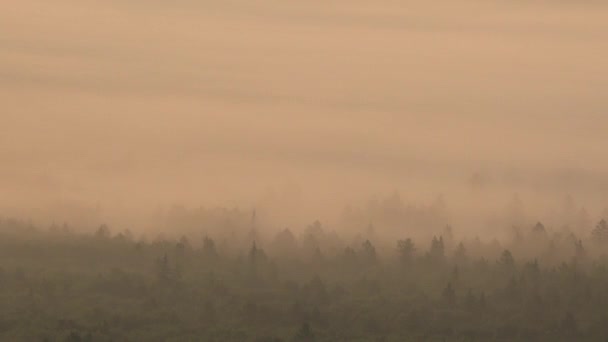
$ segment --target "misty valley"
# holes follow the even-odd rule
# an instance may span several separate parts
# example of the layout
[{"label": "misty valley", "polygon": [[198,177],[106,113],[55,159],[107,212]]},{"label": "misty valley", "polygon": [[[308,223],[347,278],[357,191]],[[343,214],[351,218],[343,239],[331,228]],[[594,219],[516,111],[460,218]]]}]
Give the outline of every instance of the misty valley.
[{"label": "misty valley", "polygon": [[189,342],[365,342],[608,341],[608,38],[608,1],[416,0],[0,0],[0,342]]}]

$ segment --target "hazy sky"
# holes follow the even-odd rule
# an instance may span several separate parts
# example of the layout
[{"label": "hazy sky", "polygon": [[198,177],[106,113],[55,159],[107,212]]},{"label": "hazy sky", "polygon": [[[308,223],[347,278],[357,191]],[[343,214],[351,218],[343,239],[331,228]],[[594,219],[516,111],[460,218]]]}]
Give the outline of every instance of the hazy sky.
[{"label": "hazy sky", "polygon": [[259,0],[53,0],[6,0],[0,14],[0,159],[1,204],[9,207],[54,200],[112,203],[218,203],[251,201],[271,187],[282,189],[287,184],[330,202],[394,189],[426,199],[466,184],[472,174],[480,173],[487,187],[511,193],[528,191],[562,198],[567,192],[599,202],[608,194],[606,151],[608,144],[608,9],[598,1],[466,1],[313,0],[309,1]]}]

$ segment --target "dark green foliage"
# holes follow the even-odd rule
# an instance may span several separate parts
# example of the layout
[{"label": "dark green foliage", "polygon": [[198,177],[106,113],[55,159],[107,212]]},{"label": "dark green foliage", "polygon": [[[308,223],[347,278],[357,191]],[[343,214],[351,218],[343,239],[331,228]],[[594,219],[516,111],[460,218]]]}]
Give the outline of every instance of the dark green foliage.
[{"label": "dark green foliage", "polygon": [[441,235],[439,238],[433,237],[430,249],[428,253],[428,257],[431,262],[437,264],[443,263],[445,260],[445,248],[443,238]]},{"label": "dark green foliage", "polygon": [[303,342],[310,342],[315,340],[315,337],[309,324],[308,323],[304,323],[298,331],[294,337],[294,341]]},{"label": "dark green foliage", "polygon": [[416,248],[412,240],[409,238],[404,240],[399,240],[397,243],[397,247],[398,253],[400,260],[404,265],[408,265],[414,260]]},{"label": "dark green foliage", "polygon": [[454,289],[451,283],[448,283],[448,284],[442,293],[442,298],[443,302],[449,306],[454,306],[456,303],[456,294]]},{"label": "dark green foliage", "polygon": [[600,244],[604,244],[608,242],[608,224],[603,218],[596,226],[593,230],[591,234],[592,234],[592,238],[595,242]]},{"label": "dark green foliage", "polygon": [[[443,230],[451,238],[435,237],[425,250],[417,251],[411,238],[383,243],[363,237],[349,245],[322,239],[329,236],[317,221],[298,237],[287,229],[264,240],[260,233],[251,241],[250,215],[245,219],[247,229],[228,238],[217,235],[162,237],[149,242],[134,239],[132,234],[124,231],[113,236],[107,226],[88,234],[79,234],[75,228],[39,230],[15,221],[0,221],[0,340],[13,341],[404,341],[596,341],[608,338],[608,290],[608,260],[594,243],[565,234],[561,237],[535,227],[512,244],[485,243],[479,240],[453,241],[452,229]],[[525,251],[524,245],[533,240],[535,254]],[[546,251],[552,248],[559,252],[548,259]]]}]

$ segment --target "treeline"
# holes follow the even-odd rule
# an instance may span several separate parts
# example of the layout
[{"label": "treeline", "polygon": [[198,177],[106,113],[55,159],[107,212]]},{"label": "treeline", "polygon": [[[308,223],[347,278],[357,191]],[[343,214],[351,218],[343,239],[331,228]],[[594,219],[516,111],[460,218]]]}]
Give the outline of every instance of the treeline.
[{"label": "treeline", "polygon": [[239,229],[228,229],[230,224],[218,222],[226,231],[205,229],[198,234],[176,238],[159,236],[149,240],[127,231],[114,232],[105,224],[88,234],[66,225],[43,228],[17,220],[0,219],[0,340],[13,341],[534,341],[606,341],[608,337],[608,262],[605,251],[608,246],[608,224],[603,220],[584,236],[564,229],[549,231],[541,222],[529,227],[515,227],[510,241],[456,240],[454,230],[448,226],[430,240],[418,240],[405,235],[389,245],[376,243],[373,237],[377,232],[370,228],[369,234],[347,241],[317,221],[297,234],[286,228],[271,236],[261,236],[253,215],[247,215]]}]

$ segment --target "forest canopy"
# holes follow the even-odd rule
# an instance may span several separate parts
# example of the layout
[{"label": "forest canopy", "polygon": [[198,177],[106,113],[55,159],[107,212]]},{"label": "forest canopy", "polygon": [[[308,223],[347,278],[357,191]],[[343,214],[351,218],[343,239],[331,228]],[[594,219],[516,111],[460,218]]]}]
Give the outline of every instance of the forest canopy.
[{"label": "forest canopy", "polygon": [[163,234],[152,237],[126,230],[114,230],[104,223],[91,232],[67,225],[37,226],[26,221],[5,218],[0,221],[0,293],[3,309],[0,319],[0,340],[81,341],[487,341],[539,340],[548,341],[597,341],[608,337],[608,317],[604,309],[608,302],[608,224],[603,219],[586,231],[578,227],[553,229],[541,223],[512,227],[510,239],[500,240],[461,236],[456,228],[444,225],[429,237],[402,229],[400,239],[381,238],[382,231],[370,223],[356,236],[344,235],[316,220],[300,230],[280,229],[273,235],[258,222],[256,213],[237,209],[183,210],[169,222],[191,228],[185,235]]}]

